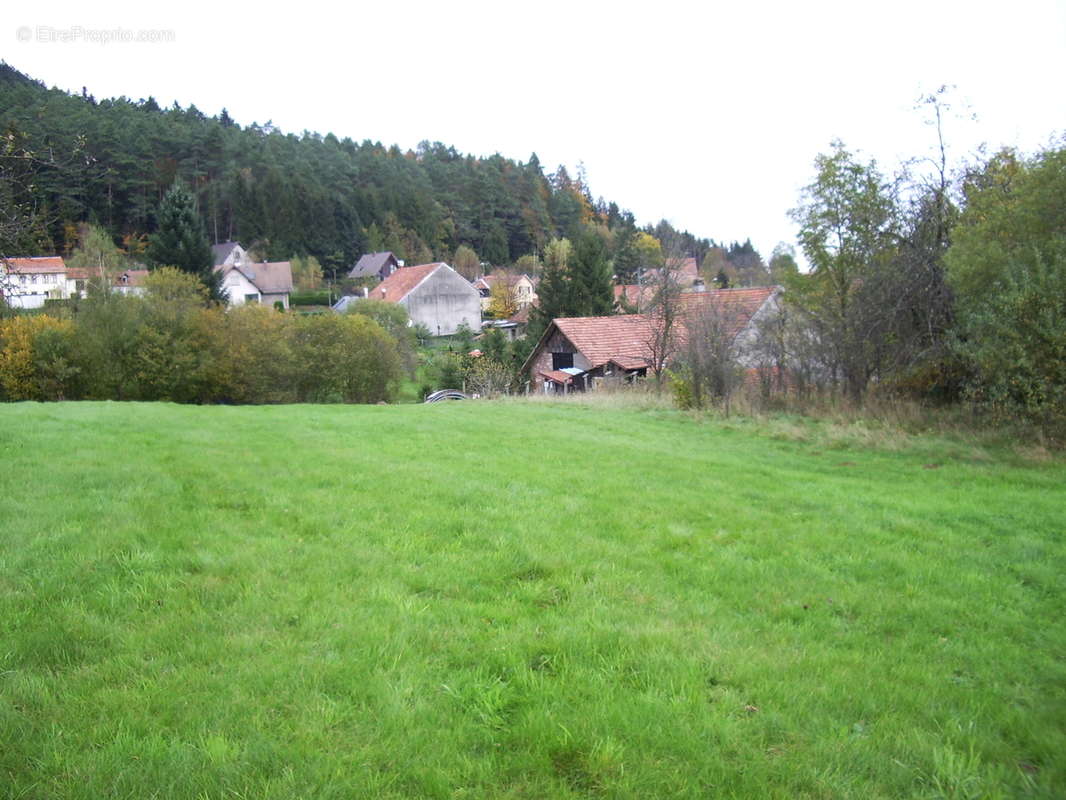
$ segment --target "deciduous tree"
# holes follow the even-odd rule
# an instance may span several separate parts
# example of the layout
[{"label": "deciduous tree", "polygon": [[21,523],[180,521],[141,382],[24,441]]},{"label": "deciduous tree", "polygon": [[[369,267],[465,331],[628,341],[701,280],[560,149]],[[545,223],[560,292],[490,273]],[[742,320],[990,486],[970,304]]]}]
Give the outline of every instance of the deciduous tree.
[{"label": "deciduous tree", "polygon": [[515,293],[518,275],[508,270],[498,270],[492,273],[493,279],[490,291],[490,301],[487,312],[496,319],[509,319],[519,310]]},{"label": "deciduous tree", "polygon": [[324,280],[323,270],[316,256],[295,256],[290,259],[294,286],[297,291],[313,291],[321,288]]},{"label": "deciduous tree", "polygon": [[1060,425],[1066,416],[1066,140],[1054,147],[1027,159],[1006,150],[996,155],[982,169],[969,177],[965,187],[967,201],[946,257],[949,278],[958,295],[958,349],[972,366],[975,375],[970,385],[971,396],[999,410],[1023,414]]},{"label": "deciduous tree", "polygon": [[732,396],[741,379],[731,322],[724,304],[718,303],[704,303],[686,315],[684,340],[671,367],[674,377],[675,394],[681,406],[699,409],[710,403],[720,403],[728,415]]},{"label": "deciduous tree", "polygon": [[482,270],[480,260],[474,249],[465,244],[459,246],[456,250],[453,256],[451,266],[461,275],[468,280],[473,281],[480,275]]},{"label": "deciduous tree", "polygon": [[83,269],[89,274],[89,286],[91,291],[109,291],[117,275],[123,271],[129,263],[126,257],[115,244],[108,233],[95,225],[83,225],[79,232],[79,243],[66,262],[68,267]]},{"label": "deciduous tree", "polygon": [[682,261],[681,241],[675,236],[667,244],[667,254],[662,257],[663,267],[646,272],[645,289],[650,293],[650,299],[643,310],[648,320],[648,333],[645,343],[652,371],[655,377],[657,389],[661,389],[663,375],[677,348],[683,323],[682,314],[682,297],[683,289],[679,267]]},{"label": "deciduous tree", "polygon": [[839,142],[833,142],[831,154],[816,157],[816,179],[804,191],[801,205],[790,213],[800,227],[800,242],[813,271],[792,283],[788,297],[802,307],[814,322],[819,336],[851,399],[859,402],[878,366],[878,308],[860,295],[875,274],[886,266],[895,252],[897,213],[894,193],[874,162],[862,163]]}]

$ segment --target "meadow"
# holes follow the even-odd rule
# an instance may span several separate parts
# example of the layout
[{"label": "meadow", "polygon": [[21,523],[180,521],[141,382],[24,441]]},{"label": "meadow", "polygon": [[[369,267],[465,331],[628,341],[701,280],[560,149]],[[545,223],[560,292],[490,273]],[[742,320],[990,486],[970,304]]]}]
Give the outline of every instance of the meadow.
[{"label": "meadow", "polygon": [[0,798],[237,798],[1062,797],[1066,788],[1066,464],[1058,457],[1029,458],[1008,447],[979,448],[948,436],[833,437],[811,423],[765,424],[697,419],[664,409],[598,408],[575,403],[471,402],[433,405],[208,407],[108,402],[0,405]]}]

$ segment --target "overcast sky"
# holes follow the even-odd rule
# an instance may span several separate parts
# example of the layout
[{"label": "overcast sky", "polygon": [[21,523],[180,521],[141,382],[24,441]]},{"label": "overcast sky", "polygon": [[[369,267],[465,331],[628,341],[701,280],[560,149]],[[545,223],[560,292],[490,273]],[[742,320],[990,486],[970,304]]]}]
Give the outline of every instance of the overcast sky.
[{"label": "overcast sky", "polygon": [[[412,147],[425,138],[477,155],[501,154],[524,162],[535,150],[546,170],[583,163],[594,195],[618,202],[644,223],[666,218],[679,228],[724,242],[749,237],[766,257],[778,241],[794,243],[796,230],[786,215],[813,174],[812,160],[836,137],[893,171],[902,159],[927,153],[934,135],[914,106],[919,95],[953,83],[953,102],[977,114],[977,122],[951,116],[946,131],[956,160],[972,154],[981,143],[1035,150],[1066,129],[1066,2],[1059,0],[1000,2],[791,2],[773,3],[587,2],[472,2],[286,3],[284,13],[263,4],[243,10],[223,3],[147,4],[142,0],[99,8],[80,3],[8,4],[0,14],[0,58],[32,77],[66,90],[179,103],[216,115],[224,106],[241,125],[270,120],[285,132],[315,131]],[[172,42],[102,42],[116,28],[128,36],[163,36]]]}]

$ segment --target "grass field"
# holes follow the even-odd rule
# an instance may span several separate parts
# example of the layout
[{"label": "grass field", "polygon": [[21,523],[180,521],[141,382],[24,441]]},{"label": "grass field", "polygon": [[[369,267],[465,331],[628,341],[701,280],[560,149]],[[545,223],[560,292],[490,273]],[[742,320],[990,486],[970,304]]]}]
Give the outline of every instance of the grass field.
[{"label": "grass field", "polygon": [[698,422],[677,413],[513,402],[387,407],[191,407],[108,403],[1,406],[0,421],[0,798],[707,797],[1062,797],[1066,787],[1066,464],[918,437],[868,446],[754,424]]}]

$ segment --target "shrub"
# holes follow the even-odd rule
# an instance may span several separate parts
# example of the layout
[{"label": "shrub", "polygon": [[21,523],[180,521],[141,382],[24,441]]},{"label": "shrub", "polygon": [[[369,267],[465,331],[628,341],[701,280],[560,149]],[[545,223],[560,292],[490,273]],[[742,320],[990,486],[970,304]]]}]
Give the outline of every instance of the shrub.
[{"label": "shrub", "polygon": [[946,256],[947,271],[959,301],[955,351],[968,361],[973,374],[967,389],[970,397],[999,416],[1021,415],[1046,425],[1062,426],[1066,420],[1066,225],[1066,147],[1061,144],[1026,160],[1007,150],[994,156],[965,184],[967,206],[952,234],[952,244]]},{"label": "shrub", "polygon": [[215,402],[246,403],[257,404],[295,402],[296,392],[292,384],[294,369],[291,342],[294,317],[278,314],[267,308],[256,304],[246,304],[225,312],[213,311],[201,315],[200,322],[211,332],[210,343],[211,356],[208,381],[209,399]]},{"label": "shrub", "polygon": [[684,410],[693,409],[696,405],[693,389],[693,385],[691,373],[687,369],[679,368],[668,372],[669,382],[677,407]]},{"label": "shrub", "polygon": [[329,290],[315,290],[313,291],[295,292],[291,293],[289,298],[290,306],[319,306],[331,304],[331,296]]},{"label": "shrub", "polygon": [[404,368],[409,375],[413,375],[416,362],[415,356],[416,344],[415,333],[410,324],[410,319],[406,308],[400,304],[383,301],[364,299],[349,304],[346,313],[365,316],[375,321],[391,336],[396,340]]},{"label": "shrub", "polygon": [[76,362],[82,370],[81,378],[84,396],[88,399],[105,399],[126,400],[139,399],[136,384],[134,362],[137,350],[137,338],[142,322],[144,298],[103,292],[94,294],[82,304],[75,321],[77,333],[74,349]]},{"label": "shrub", "polygon": [[1066,415],[1066,247],[1064,243],[1061,251],[1048,260],[1038,255],[1032,264],[1014,264],[982,302],[965,307],[960,314],[961,338],[957,350],[970,359],[976,371],[976,379],[970,385],[969,396],[1001,415],[1022,414],[1034,420],[1060,424]]},{"label": "shrub", "polygon": [[146,298],[142,305],[133,358],[134,375],[138,399],[189,402],[201,400],[209,392],[206,384],[209,368],[211,332],[199,322],[208,302],[208,292],[197,276],[169,267],[154,270],[146,280]]},{"label": "shrub", "polygon": [[44,315],[21,315],[0,321],[0,393],[8,400],[58,400],[69,396],[73,380],[79,371],[72,359],[74,327],[73,322]]},{"label": "shrub", "polygon": [[292,339],[293,363],[293,382],[299,402],[337,402],[372,403],[392,399],[402,376],[401,360],[396,343],[379,324],[362,315],[336,315],[330,314],[295,318]]}]

